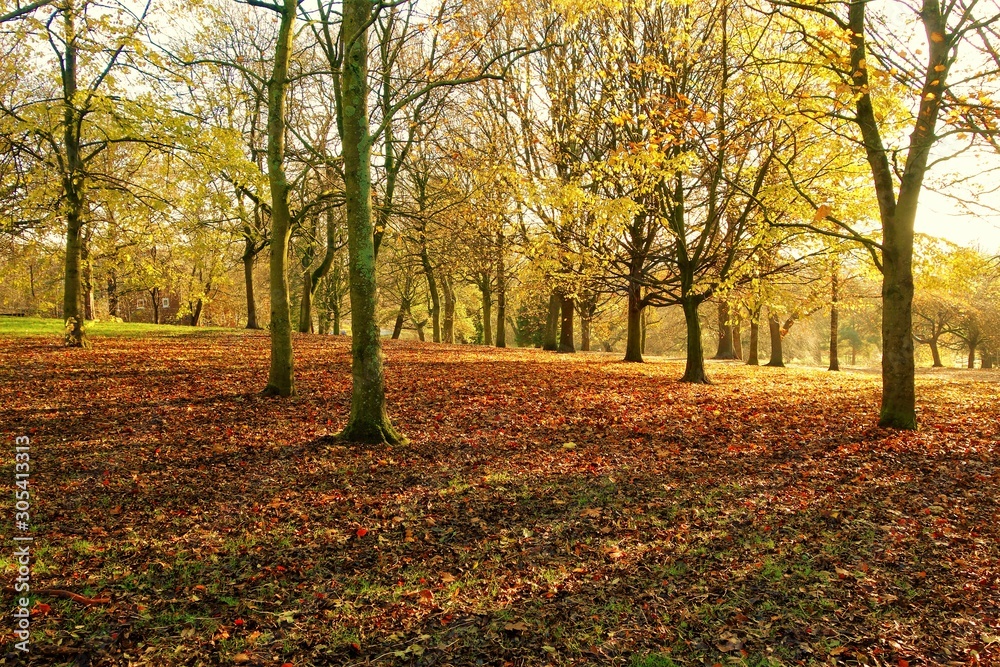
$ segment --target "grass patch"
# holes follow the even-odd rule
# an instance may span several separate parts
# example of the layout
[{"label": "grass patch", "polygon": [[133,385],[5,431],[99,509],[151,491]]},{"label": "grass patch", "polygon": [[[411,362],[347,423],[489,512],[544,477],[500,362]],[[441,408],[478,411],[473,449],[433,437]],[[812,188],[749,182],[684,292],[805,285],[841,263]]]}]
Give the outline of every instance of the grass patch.
[{"label": "grass patch", "polygon": [[[169,324],[130,323],[111,321],[88,322],[85,329],[87,334],[94,337],[135,338],[162,337],[177,337],[241,331],[222,327],[206,326],[193,327]],[[63,333],[63,321],[55,318],[0,316],[0,337],[24,337],[49,336],[59,338]]]}]

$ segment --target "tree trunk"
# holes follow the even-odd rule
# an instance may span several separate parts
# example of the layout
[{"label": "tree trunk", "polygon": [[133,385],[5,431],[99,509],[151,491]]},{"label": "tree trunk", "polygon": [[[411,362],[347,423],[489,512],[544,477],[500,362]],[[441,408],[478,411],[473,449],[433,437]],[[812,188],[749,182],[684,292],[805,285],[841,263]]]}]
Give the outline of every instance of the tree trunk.
[{"label": "tree trunk", "polygon": [[[201,317],[203,312],[204,302],[204,296],[199,296],[191,316],[191,326],[195,327],[199,326]],[[205,284],[205,294],[209,294],[211,287],[211,281]]]},{"label": "tree trunk", "polygon": [[445,343],[454,344],[454,339],[455,313],[456,307],[456,298],[450,276],[445,275],[442,279],[442,284],[445,300],[444,310],[443,337]]},{"label": "tree trunk", "polygon": [[[440,343],[442,339],[441,333],[440,310],[440,300],[439,293],[432,265],[430,261],[426,245],[422,245],[420,254],[421,263],[427,283],[431,302],[430,314],[432,322],[433,342]],[[426,243],[422,236],[422,243]]]},{"label": "tree trunk", "polygon": [[839,371],[839,317],[838,302],[839,294],[838,290],[839,286],[839,267],[836,267],[833,272],[831,286],[831,309],[830,324],[831,328],[829,350],[830,360],[829,371]]},{"label": "tree trunk", "polygon": [[506,269],[502,247],[502,234],[500,246],[501,250],[498,254],[497,267],[497,304],[496,327],[496,347],[501,348],[506,348],[506,326],[505,322],[506,312]]},{"label": "tree trunk", "polygon": [[627,337],[624,361],[641,363],[643,361],[642,354],[642,324],[643,308],[639,296],[638,287],[632,286],[628,292]]},{"label": "tree trunk", "polygon": [[[683,301],[682,305],[685,317],[687,354],[685,372],[680,381],[689,383],[710,384],[704,368],[704,353],[702,343],[702,335],[698,310],[699,302],[691,297]],[[731,345],[731,330],[730,332],[730,347]]]},{"label": "tree trunk", "polygon": [[406,305],[405,299],[401,304],[397,314],[397,316],[393,330],[391,335],[391,339],[396,340],[400,338],[405,319]]},{"label": "tree trunk", "polygon": [[574,330],[574,301],[572,297],[564,294],[561,299],[561,316],[560,339],[558,351],[562,353],[575,353]]},{"label": "tree trunk", "polygon": [[883,244],[883,306],[882,329],[883,355],[882,361],[883,379],[883,395],[879,426],[903,429],[915,429],[917,425],[915,410],[915,368],[912,332],[912,313],[913,285],[912,266],[913,238],[911,218],[908,228],[903,230],[886,228]]},{"label": "tree trunk", "polygon": [[160,324],[160,319],[159,312],[160,308],[159,295],[159,287],[154,287],[151,291],[151,295],[153,314],[153,324]]},{"label": "tree trunk", "polygon": [[969,343],[968,348],[967,369],[974,369],[975,367],[976,354],[977,348],[975,343]]},{"label": "tree trunk", "polygon": [[770,313],[768,319],[769,333],[771,348],[770,360],[766,365],[772,367],[784,367],[783,356],[781,325],[780,319],[776,313]]},{"label": "tree trunk", "polygon": [[718,348],[714,359],[736,359],[735,353],[732,327],[729,321],[729,305],[725,300],[720,300],[718,307],[718,317],[719,337]]},{"label": "tree trunk", "polygon": [[981,368],[985,370],[994,369],[994,361],[995,353],[991,351],[982,351],[980,357],[981,355]]},{"label": "tree trunk", "polygon": [[85,197],[85,174],[81,154],[81,141],[79,130],[82,118],[75,106],[77,94],[77,38],[75,26],[75,8],[71,4],[64,13],[64,33],[65,49],[62,74],[64,119],[65,167],[63,178],[67,222],[63,304],[64,342],[68,347],[89,347],[85,334],[81,276],[82,233],[84,225]]},{"label": "tree trunk", "polygon": [[303,287],[300,308],[298,330],[301,333],[313,333],[312,309],[313,292],[311,277],[311,272],[307,269],[303,274]]},{"label": "tree trunk", "polygon": [[581,351],[586,352],[591,351],[591,333],[592,321],[589,316],[581,316],[580,324],[581,328]]},{"label": "tree trunk", "polygon": [[246,239],[244,253],[242,257],[247,307],[247,329],[256,330],[261,328],[257,319],[257,315],[254,292],[254,284],[253,273],[255,260],[256,256],[253,252],[253,244],[251,240]]},{"label": "tree trunk", "polygon": [[83,225],[82,214],[74,205],[68,203],[67,222],[66,253],[64,272],[63,318],[65,323],[65,345],[72,347],[87,347],[88,343],[84,330],[84,314],[81,275],[81,233]]},{"label": "tree trunk", "polygon": [[287,77],[294,33],[294,22],[298,4],[295,0],[284,0],[275,49],[275,55],[271,78],[268,82],[267,154],[268,175],[271,197],[271,221],[272,227],[269,270],[271,311],[270,316],[270,363],[268,383],[263,391],[263,395],[288,397],[295,394],[291,315],[286,267],[291,229],[291,217],[288,203],[289,187],[284,169]]},{"label": "tree trunk", "polygon": [[93,321],[95,317],[94,291],[92,281],[92,265],[89,254],[89,242],[87,238],[83,238],[81,245],[81,285],[83,297],[84,315],[86,321]]},{"label": "tree trunk", "polygon": [[[345,51],[342,72],[343,151],[345,183],[345,198],[348,235],[352,329],[352,390],[350,419],[338,438],[348,441],[396,444],[404,443],[405,439],[394,428],[387,413],[381,346],[376,318],[375,256],[371,204],[371,138],[369,134],[367,68],[368,46],[368,32],[372,7],[370,0],[344,0],[342,34],[355,37]],[[285,0],[293,5],[295,0]]]},{"label": "tree trunk", "polygon": [[933,362],[932,366],[936,368],[939,367],[943,367],[939,349],[939,337],[936,335],[930,339],[929,344],[931,350]]},{"label": "tree trunk", "polygon": [[329,291],[329,286],[324,283],[321,290],[319,292],[322,298],[317,303],[317,332],[321,335],[328,335],[330,331],[331,319],[330,314]]},{"label": "tree trunk", "polygon": [[342,331],[341,316],[341,305],[339,297],[338,297],[333,300],[332,304],[330,304],[332,312],[332,326],[334,335],[340,336]]},{"label": "tree trunk", "polygon": [[646,355],[647,326],[648,322],[648,310],[643,308],[643,313],[640,322],[640,351],[642,355]]},{"label": "tree trunk", "polygon": [[496,347],[501,348],[506,348],[506,325],[505,321],[506,315],[506,296],[504,287],[501,285],[498,292],[496,322]]},{"label": "tree trunk", "polygon": [[490,347],[493,343],[492,328],[492,296],[491,289],[488,278],[483,278],[479,284],[482,302],[482,318],[483,344]]},{"label": "tree trunk", "polygon": [[739,318],[737,318],[732,325],[734,354],[734,358],[741,361],[743,358],[742,334],[741,329],[741,322]]},{"label": "tree trunk", "polygon": [[[337,248],[336,235],[336,219],[332,207],[326,211],[326,250],[319,266],[310,273],[307,267],[304,273],[304,290],[300,308],[299,332],[308,333],[313,332],[312,306],[314,296],[321,280],[326,277],[333,263]],[[332,188],[334,182],[334,171],[331,166],[327,171],[327,181]]]},{"label": "tree trunk", "polygon": [[[869,88],[869,70],[863,65],[868,57],[866,39],[866,2],[855,1],[849,5],[848,24],[851,37],[850,62],[854,89],[861,92],[855,98],[855,121],[860,129],[872,175],[882,224],[882,351],[882,379],[883,389],[879,426],[900,429],[915,429],[917,425],[915,409],[915,366],[912,330],[912,302],[914,290],[912,264],[915,217],[931,148],[937,138],[936,126],[942,102],[940,93],[929,92],[922,94],[899,182],[898,198],[895,191],[895,175],[882,139]],[[924,91],[945,90],[953,46],[950,39],[930,39],[927,44],[928,52]],[[947,35],[946,20],[938,3],[926,2],[920,15],[927,34]]]},{"label": "tree trunk", "polygon": [[749,365],[759,365],[759,323],[756,319],[751,321],[750,325],[749,348],[750,348],[747,363]]},{"label": "tree trunk", "polygon": [[107,280],[107,290],[109,317],[118,317],[119,303],[117,293],[117,275],[113,268],[109,273]]},{"label": "tree trunk", "polygon": [[561,298],[557,290],[553,290],[550,295],[547,318],[543,339],[543,350],[555,351],[558,350],[557,332],[561,309]]}]

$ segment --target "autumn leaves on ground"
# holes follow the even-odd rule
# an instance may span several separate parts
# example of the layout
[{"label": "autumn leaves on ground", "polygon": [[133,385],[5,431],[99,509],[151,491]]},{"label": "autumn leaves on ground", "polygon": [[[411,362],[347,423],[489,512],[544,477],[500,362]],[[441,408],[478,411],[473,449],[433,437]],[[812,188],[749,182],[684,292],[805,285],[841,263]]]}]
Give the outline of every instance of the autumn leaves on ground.
[{"label": "autumn leaves on ground", "polygon": [[[9,451],[17,434],[32,436],[36,588],[61,589],[110,602],[90,605],[49,595],[34,603],[30,665],[284,665],[401,664],[466,665],[616,664],[640,666],[846,664],[884,665],[993,664],[1000,660],[998,383],[976,372],[918,378],[922,429],[910,434],[876,429],[877,375],[709,364],[713,386],[679,385],[680,364],[666,361],[629,365],[611,357],[389,342],[385,352],[392,415],[412,442],[393,449],[344,446],[331,441],[348,412],[350,372],[348,339],[304,336],[296,339],[298,398],[279,401],[258,396],[268,366],[266,335],[213,332],[181,337],[97,338],[93,351],[65,350],[54,337],[0,338],[0,417]],[[11,459],[5,454],[4,480],[14,479]],[[14,566],[5,552],[6,586]]]}]

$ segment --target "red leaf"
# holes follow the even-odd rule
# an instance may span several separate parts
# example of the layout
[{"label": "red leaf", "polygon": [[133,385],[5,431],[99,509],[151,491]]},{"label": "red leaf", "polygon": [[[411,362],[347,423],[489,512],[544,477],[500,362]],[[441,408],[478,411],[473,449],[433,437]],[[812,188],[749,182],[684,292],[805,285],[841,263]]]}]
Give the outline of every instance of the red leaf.
[{"label": "red leaf", "polygon": [[357,529],[356,533],[357,537],[361,538],[368,534],[368,530],[365,528],[361,527]]}]

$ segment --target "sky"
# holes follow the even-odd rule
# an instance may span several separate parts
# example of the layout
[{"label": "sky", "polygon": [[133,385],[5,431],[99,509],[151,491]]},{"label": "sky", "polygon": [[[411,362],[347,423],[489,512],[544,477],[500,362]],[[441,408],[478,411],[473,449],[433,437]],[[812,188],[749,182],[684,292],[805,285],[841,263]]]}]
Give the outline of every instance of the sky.
[{"label": "sky", "polygon": [[[940,162],[930,170],[919,199],[914,231],[943,238],[959,245],[980,247],[984,252],[1000,254],[1000,190],[996,189],[1000,177],[1000,157],[991,151],[980,150],[976,155],[961,155],[953,159]],[[969,201],[978,214],[971,213],[953,198]],[[940,156],[949,152],[949,146],[939,145],[935,151]],[[960,183],[965,178],[965,185]]]},{"label": "sky", "polygon": [[[968,246],[976,245],[986,252],[1000,253],[1000,214],[981,216],[974,216],[964,211],[950,198],[930,190],[925,190],[921,193],[915,227],[915,231],[943,238],[956,244]],[[992,199],[1000,199],[997,195]]]}]

